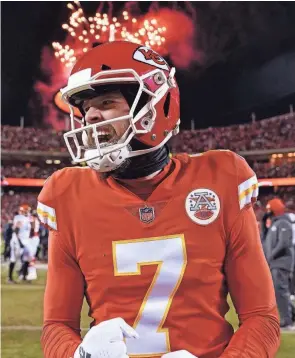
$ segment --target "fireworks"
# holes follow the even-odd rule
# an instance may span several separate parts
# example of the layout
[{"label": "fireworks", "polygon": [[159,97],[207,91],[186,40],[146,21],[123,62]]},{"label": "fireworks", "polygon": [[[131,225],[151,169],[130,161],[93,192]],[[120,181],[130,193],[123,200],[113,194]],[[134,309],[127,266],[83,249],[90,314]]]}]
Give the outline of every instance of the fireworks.
[{"label": "fireworks", "polygon": [[158,19],[147,17],[137,18],[132,16],[128,11],[124,10],[120,16],[114,17],[106,13],[97,12],[95,16],[86,18],[83,10],[78,0],[71,3],[67,3],[67,7],[71,10],[71,14],[67,23],[63,24],[62,28],[69,33],[64,45],[54,41],[52,45],[55,52],[55,57],[59,59],[66,67],[72,67],[80,55],[92,48],[95,43],[102,43],[108,41],[120,40],[133,42],[151,47],[160,52],[164,51],[166,38],[165,37],[166,27],[160,25]]},{"label": "fireworks", "polygon": [[40,70],[45,73],[48,80],[38,81],[33,85],[38,98],[31,102],[37,108],[41,106],[46,114],[43,120],[57,130],[67,129],[67,121],[64,112],[68,113],[68,107],[61,99],[60,88],[65,87],[72,68],[77,58],[97,44],[107,41],[122,40],[131,41],[151,47],[163,56],[169,55],[169,59],[176,68],[186,69],[194,61],[200,61],[201,52],[194,49],[194,39],[196,16],[193,8],[187,0],[178,3],[179,10],[174,9],[176,2],[166,2],[163,8],[161,2],[154,1],[150,2],[150,7],[145,14],[140,14],[139,2],[131,1],[126,3],[120,2],[124,7],[120,14],[112,12],[112,2],[99,2],[99,7],[91,17],[86,16],[78,1],[67,3],[70,13],[67,23],[62,24],[62,28],[67,34],[66,38],[62,43],[54,42],[51,47],[45,46],[42,51]]}]

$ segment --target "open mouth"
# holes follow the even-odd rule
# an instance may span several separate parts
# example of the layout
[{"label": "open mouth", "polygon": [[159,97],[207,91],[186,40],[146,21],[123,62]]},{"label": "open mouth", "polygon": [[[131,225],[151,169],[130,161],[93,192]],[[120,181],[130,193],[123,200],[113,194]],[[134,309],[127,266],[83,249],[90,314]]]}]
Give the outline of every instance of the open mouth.
[{"label": "open mouth", "polygon": [[104,127],[97,129],[97,132],[95,132],[91,131],[91,135],[89,132],[88,139],[89,137],[88,141],[90,146],[95,145],[95,138],[96,136],[101,146],[104,146],[115,143],[117,140],[117,136],[116,132],[113,127],[109,125],[109,126]]},{"label": "open mouth", "polygon": [[[112,138],[113,140],[114,135],[112,133],[105,131],[98,131],[97,133],[97,137],[100,142],[109,142]],[[95,135],[93,132],[93,137],[95,137]]]}]

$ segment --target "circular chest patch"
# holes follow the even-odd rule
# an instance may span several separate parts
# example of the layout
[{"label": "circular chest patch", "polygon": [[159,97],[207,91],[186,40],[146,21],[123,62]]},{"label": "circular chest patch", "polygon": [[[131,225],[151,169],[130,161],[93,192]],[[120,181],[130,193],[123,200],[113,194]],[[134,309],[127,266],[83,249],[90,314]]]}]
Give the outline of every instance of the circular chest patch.
[{"label": "circular chest patch", "polygon": [[217,218],[220,211],[220,202],[219,198],[215,192],[211,190],[204,188],[199,188],[201,189],[196,189],[190,192],[186,198],[185,203],[185,207],[187,214],[191,220],[198,224],[203,225],[207,225],[213,222]]}]

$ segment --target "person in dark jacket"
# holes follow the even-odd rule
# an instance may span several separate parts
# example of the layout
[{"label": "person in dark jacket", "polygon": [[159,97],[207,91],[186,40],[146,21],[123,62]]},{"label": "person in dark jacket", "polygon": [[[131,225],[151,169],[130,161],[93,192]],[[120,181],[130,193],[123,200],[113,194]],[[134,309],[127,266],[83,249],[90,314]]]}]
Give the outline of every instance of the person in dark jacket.
[{"label": "person in dark jacket", "polygon": [[[294,253],[295,255],[295,213],[290,213],[292,212],[288,213],[287,214],[287,215],[290,221],[292,226],[293,238],[293,243]],[[293,296],[293,300],[295,300],[295,257],[294,260],[293,274],[290,281],[290,286],[291,296]]]},{"label": "person in dark jacket", "polygon": [[292,322],[292,309],[290,297],[289,281],[293,272],[294,264],[294,249],[292,241],[292,226],[289,218],[285,211],[285,204],[278,198],[274,198],[268,202],[266,207],[269,218],[271,218],[271,223],[266,235],[264,242],[264,248],[266,259],[269,265],[271,272],[275,289],[277,303],[280,315],[280,325],[283,330],[295,330],[295,327]]},{"label": "person in dark jacket", "polygon": [[293,243],[294,257],[294,261],[293,272],[290,278],[290,289],[291,297],[290,295],[292,306],[292,319],[294,323],[295,321],[295,213],[288,212],[287,215],[289,218],[292,226],[293,238]]},{"label": "person in dark jacket", "polygon": [[10,242],[12,237],[13,231],[13,224],[12,220],[8,220],[10,221],[6,224],[4,231],[4,242],[5,246],[4,247],[4,251],[3,255],[4,257],[4,261],[6,261],[10,256]]}]

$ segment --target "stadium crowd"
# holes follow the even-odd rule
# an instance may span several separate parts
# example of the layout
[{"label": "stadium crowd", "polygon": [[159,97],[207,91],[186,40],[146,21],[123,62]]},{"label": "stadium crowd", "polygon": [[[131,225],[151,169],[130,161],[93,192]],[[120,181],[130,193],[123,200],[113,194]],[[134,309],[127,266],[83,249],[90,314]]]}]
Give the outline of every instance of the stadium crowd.
[{"label": "stadium crowd", "polygon": [[52,129],[46,129],[31,127],[23,127],[9,126],[5,125],[1,127],[1,143],[2,149],[14,151],[21,150],[49,151],[56,151],[67,152],[63,137],[63,132],[56,131]]},{"label": "stadium crowd", "polygon": [[236,152],[241,151],[265,149],[278,148],[288,148],[294,147],[295,129],[294,120],[295,122],[295,113],[287,114],[245,124],[241,124],[224,127],[210,127],[206,129],[198,130],[186,130],[182,131],[175,137],[171,139],[172,152],[182,152],[193,153],[206,151],[212,149],[229,149]]},{"label": "stadium crowd", "polygon": [[258,178],[266,178],[287,177],[294,177],[295,175],[295,161],[281,161],[280,163],[262,162],[258,162],[256,161],[252,163],[249,163],[256,174]]},{"label": "stadium crowd", "polygon": [[64,166],[62,165],[57,167],[57,166],[48,165],[47,167],[43,167],[35,165],[28,165],[28,163],[24,164],[12,165],[4,166],[1,168],[1,172],[4,177],[25,178],[45,179],[59,169],[60,169]]},{"label": "stadium crowd", "polygon": [[[29,165],[29,163],[24,164],[12,165],[4,165],[1,169],[2,174],[6,177],[25,178],[30,178],[45,179],[57,170],[69,165],[62,164],[58,166],[52,165],[48,165],[47,167],[43,167],[35,165]],[[249,163],[255,172],[258,178],[266,178],[287,177],[291,177],[295,176],[295,162],[282,161],[279,163],[259,162]]]},{"label": "stadium crowd", "polygon": [[[234,125],[225,127],[218,127],[196,130],[182,130],[179,135],[173,138],[170,143],[173,153],[183,152],[196,153],[212,149],[229,149],[236,152],[239,151],[263,149],[276,148],[289,148],[294,147],[295,129],[294,123],[295,119],[295,113],[291,113],[245,124]],[[2,144],[2,149],[9,150],[27,150],[50,151],[58,151],[65,152],[67,151],[63,137],[63,133],[50,129],[11,127],[13,126],[2,126],[1,138]]]}]

